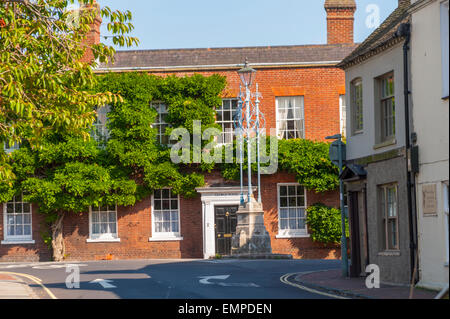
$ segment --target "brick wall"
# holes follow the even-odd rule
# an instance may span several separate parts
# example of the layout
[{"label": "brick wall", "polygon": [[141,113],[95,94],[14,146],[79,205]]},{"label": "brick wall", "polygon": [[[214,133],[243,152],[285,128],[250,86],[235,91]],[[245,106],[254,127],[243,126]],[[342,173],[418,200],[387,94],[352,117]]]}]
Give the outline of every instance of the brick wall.
[{"label": "brick wall", "polygon": [[[200,196],[192,199],[180,198],[180,228],[183,241],[163,241],[159,242],[149,241],[151,234],[151,199],[147,198],[129,207],[118,207],[118,234],[121,242],[87,242],[89,235],[89,212],[78,214],[71,213],[66,215],[64,221],[64,232],[67,260],[88,260],[166,258],[202,258],[203,252],[202,206]],[[315,243],[309,238],[278,239],[278,212],[277,183],[294,183],[295,179],[292,174],[282,173],[271,175],[262,175],[262,196],[265,213],[265,225],[271,237],[272,249],[274,253],[291,254],[296,258],[315,259],[330,259],[339,258],[340,254],[339,247],[332,246],[328,247]],[[23,261],[31,262],[51,260],[51,252],[43,241],[41,234],[43,227],[43,215],[37,213],[37,207],[33,205],[33,237],[35,244],[0,245],[0,262]],[[307,205],[321,202],[331,206],[339,207],[337,191],[319,194],[307,191]],[[208,183],[220,183],[224,181],[219,172],[213,172],[207,176]],[[0,238],[3,239],[3,216],[0,212]]]},{"label": "brick wall", "polygon": [[[277,96],[291,96],[300,95],[304,96],[305,136],[306,139],[325,141],[325,136],[337,134],[340,130],[339,97],[340,94],[345,94],[345,73],[340,69],[333,67],[304,67],[302,68],[289,68],[257,69],[255,82],[257,82],[262,96],[260,107],[265,116],[266,122],[266,130],[268,134],[271,128],[276,129],[276,111],[275,102]],[[227,71],[176,72],[167,73],[163,72],[151,73],[160,76],[174,75],[179,76],[190,76],[196,73],[208,76],[215,74],[219,74],[226,77],[227,81],[227,86],[223,95],[225,97],[234,97],[238,96],[240,80],[236,70],[231,70]],[[256,88],[253,86],[252,91]]]}]

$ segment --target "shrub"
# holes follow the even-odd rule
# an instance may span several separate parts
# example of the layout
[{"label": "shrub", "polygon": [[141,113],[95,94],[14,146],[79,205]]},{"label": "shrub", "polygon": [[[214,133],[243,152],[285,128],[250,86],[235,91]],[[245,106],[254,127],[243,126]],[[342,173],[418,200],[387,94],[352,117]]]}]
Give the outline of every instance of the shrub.
[{"label": "shrub", "polygon": [[[306,220],[308,227],[311,232],[311,238],[316,242],[320,242],[325,244],[340,243],[342,234],[341,227],[341,214],[339,209],[327,206],[320,203],[318,203],[311,206],[307,209],[307,213]],[[346,234],[348,238],[348,221],[346,217]]]}]

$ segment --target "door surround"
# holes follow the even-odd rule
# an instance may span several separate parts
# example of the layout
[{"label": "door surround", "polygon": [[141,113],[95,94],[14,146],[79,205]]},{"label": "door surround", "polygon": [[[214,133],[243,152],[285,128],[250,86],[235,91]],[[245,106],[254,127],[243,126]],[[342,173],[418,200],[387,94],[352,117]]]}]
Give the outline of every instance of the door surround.
[{"label": "door surround", "polygon": [[[202,208],[202,227],[203,249],[203,259],[209,259],[215,256],[216,252],[215,241],[215,230],[214,226],[215,220],[215,206],[231,206],[240,204],[240,198],[241,190],[239,186],[234,187],[210,187],[196,188],[197,192],[201,194]],[[248,187],[244,187],[244,194],[247,194]],[[252,189],[255,191],[256,187]]]}]

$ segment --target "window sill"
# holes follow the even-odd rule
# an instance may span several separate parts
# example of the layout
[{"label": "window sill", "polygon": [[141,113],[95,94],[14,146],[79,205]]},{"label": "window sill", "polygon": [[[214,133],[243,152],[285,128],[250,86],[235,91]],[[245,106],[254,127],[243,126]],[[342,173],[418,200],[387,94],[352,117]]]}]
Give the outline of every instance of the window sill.
[{"label": "window sill", "polygon": [[400,251],[382,251],[384,252],[380,252],[379,251],[378,256],[399,256],[401,255]]},{"label": "window sill", "polygon": [[88,243],[101,243],[116,242],[120,242],[120,238],[102,239],[104,238],[95,239],[89,238],[85,241]]},{"label": "window sill", "polygon": [[298,238],[310,238],[310,234],[304,233],[292,233],[290,234],[279,234],[275,236],[275,238],[280,239]]},{"label": "window sill", "polygon": [[373,148],[374,150],[393,145],[395,145],[397,142],[395,138],[391,138],[385,141],[374,145]]},{"label": "window sill", "polygon": [[183,239],[183,237],[178,236],[176,237],[151,237],[149,238],[149,242],[167,241],[182,241]]},{"label": "window sill", "polygon": [[35,241],[33,240],[5,240],[0,242],[2,243],[0,244],[4,245],[8,245],[25,244],[35,244]]}]

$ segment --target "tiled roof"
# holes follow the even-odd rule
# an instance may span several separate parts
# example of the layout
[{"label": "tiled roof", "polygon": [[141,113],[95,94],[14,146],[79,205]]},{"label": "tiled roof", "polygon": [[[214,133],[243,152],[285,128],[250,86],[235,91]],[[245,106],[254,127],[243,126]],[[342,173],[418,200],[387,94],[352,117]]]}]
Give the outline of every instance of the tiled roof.
[{"label": "tiled roof", "polygon": [[398,6],[380,26],[363,42],[337,66],[345,68],[359,62],[372,55],[377,53],[382,48],[391,44],[395,44],[403,38],[396,38],[394,35],[400,25],[409,21],[409,9],[411,5],[410,0],[400,0]]},{"label": "tiled roof", "polygon": [[308,45],[288,46],[244,47],[192,49],[143,50],[129,51],[117,51],[115,57],[115,64],[100,64],[98,71],[115,69],[118,70],[124,70],[162,68],[188,68],[195,69],[202,68],[237,67],[241,65],[247,57],[250,64],[256,66],[264,66],[288,64],[301,64],[329,62],[336,64],[351,52],[357,46],[352,44],[337,44],[333,45]]}]

